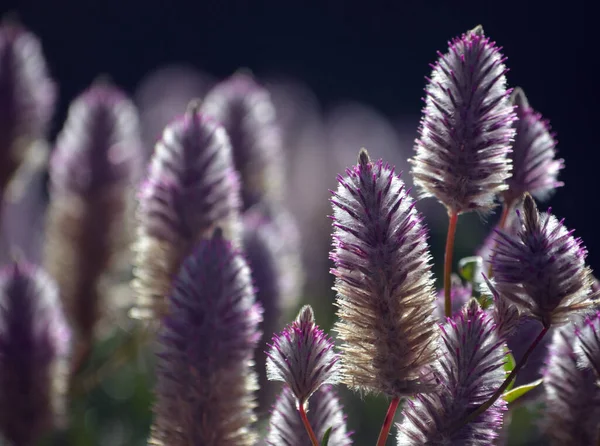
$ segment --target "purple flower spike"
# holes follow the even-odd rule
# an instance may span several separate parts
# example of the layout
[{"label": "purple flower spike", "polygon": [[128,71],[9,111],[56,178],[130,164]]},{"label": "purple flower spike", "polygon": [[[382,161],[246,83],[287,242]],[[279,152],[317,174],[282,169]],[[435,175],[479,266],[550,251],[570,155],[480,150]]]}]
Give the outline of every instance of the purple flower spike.
[{"label": "purple flower spike", "polygon": [[463,311],[442,327],[442,353],[438,362],[434,367],[434,376],[441,385],[436,392],[428,394],[418,394],[415,401],[409,400],[403,412],[404,418],[398,426],[398,446],[421,445],[445,445],[460,446],[464,445],[481,446],[493,444],[502,425],[506,402],[499,398],[491,407],[472,422],[455,431],[455,429],[469,412],[488,400],[501,385],[505,378],[503,342],[497,336],[492,318],[480,308],[474,298]]},{"label": "purple flower spike", "polygon": [[498,232],[497,244],[492,255],[492,266],[496,281],[496,288],[501,296],[515,303],[524,314],[540,320],[546,327],[565,323],[570,316],[589,311],[595,304],[594,296],[591,292],[593,277],[590,270],[585,264],[586,251],[580,239],[574,238],[569,230],[551,214],[539,214],[533,198],[527,193],[524,202],[524,212],[518,213],[521,227],[516,236],[502,232]]},{"label": "purple flower spike", "polygon": [[580,354],[581,358],[580,362],[580,366],[584,368],[590,366],[595,370],[600,379],[600,310],[596,314],[585,319],[584,326],[580,329],[576,330],[576,334],[578,339],[578,345],[580,349]]},{"label": "purple flower spike", "polygon": [[89,348],[100,311],[100,293],[98,286],[101,277],[117,257],[129,248],[127,225],[129,218],[130,197],[129,193],[137,159],[141,154],[141,146],[136,108],[121,90],[106,83],[96,83],[74,100],[70,107],[67,119],[61,132],[58,136],[49,169],[51,199],[48,212],[44,258],[45,269],[57,282],[67,317],[84,349]]},{"label": "purple flower spike", "polygon": [[413,165],[412,173],[424,196],[434,196],[452,212],[461,213],[474,210],[487,211],[493,207],[495,195],[507,188],[505,181],[510,175],[511,165],[508,156],[515,131],[512,125],[516,118],[508,97],[510,93],[506,88],[504,58],[496,44],[484,35],[482,26],[478,27],[453,40],[447,54],[440,53],[426,88],[425,106],[416,143],[416,156],[410,161]]},{"label": "purple flower spike", "polygon": [[543,117],[531,108],[522,89],[516,87],[511,96],[511,103],[516,106],[516,111],[518,119],[515,123],[516,134],[512,149],[511,157],[513,164],[512,176],[507,181],[509,188],[504,193],[504,202],[512,203],[528,192],[535,197],[541,200],[546,199],[554,189],[564,184],[556,179],[559,172],[564,166],[564,161],[560,159],[555,159],[557,143],[550,129],[549,123],[541,118]]},{"label": "purple flower spike", "polygon": [[430,387],[423,379],[421,369],[435,360],[438,331],[434,318],[435,298],[426,231],[404,184],[391,167],[381,161],[371,162],[365,149],[360,152],[357,165],[338,178],[339,185],[331,200],[334,213],[333,250],[329,256],[336,263],[332,273],[335,277],[339,321],[335,326],[342,344],[343,382],[357,391],[380,392],[392,397],[400,397],[413,394]]},{"label": "purple flower spike", "polygon": [[298,242],[296,228],[289,216],[280,209],[268,211],[264,205],[256,205],[243,215],[243,246],[252,274],[253,282],[257,290],[256,295],[264,310],[262,330],[264,335],[256,351],[256,365],[259,377],[259,408],[267,410],[271,407],[275,396],[279,391],[279,386],[269,381],[266,372],[266,345],[272,334],[281,330],[283,326],[282,314],[296,305],[300,296],[301,280],[301,265],[297,256]]},{"label": "purple flower spike", "polygon": [[283,382],[290,387],[299,404],[303,405],[314,392],[321,386],[325,384],[336,384],[339,380],[339,355],[334,352],[334,345],[330,338],[316,325],[312,308],[306,304],[300,311],[295,321],[285,328],[283,332],[273,338],[273,342],[267,355],[267,373],[270,380]]},{"label": "purple flower spike", "polygon": [[139,194],[137,241],[134,247],[136,253],[133,286],[137,299],[137,308],[131,313],[134,318],[149,319],[160,316],[166,309],[165,297],[169,292],[173,276],[177,273],[183,259],[188,255],[199,240],[210,237],[216,227],[222,227],[226,238],[238,243],[241,236],[241,228],[239,220],[239,180],[232,163],[231,148],[226,132],[218,123],[199,111],[199,103],[193,101],[184,115],[166,127],[161,140],[157,144],[149,168],[146,180],[141,187]]},{"label": "purple flower spike", "polygon": [[173,286],[169,301],[169,311],[163,322],[158,338],[160,349],[158,353],[155,416],[150,444],[176,446],[198,445],[213,446],[253,446],[257,439],[250,427],[256,418],[254,413],[255,403],[253,394],[257,389],[257,377],[252,367],[254,350],[261,336],[258,326],[262,318],[262,310],[255,300],[249,269],[240,252],[217,230],[213,238],[201,241],[191,255],[185,260]]},{"label": "purple flower spike", "polygon": [[543,422],[544,431],[549,436],[552,445],[558,446],[569,445],[596,445],[599,439],[600,429],[600,387],[597,383],[597,377],[594,371],[588,368],[584,369],[578,368],[577,341],[572,324],[558,329],[553,336],[544,377],[545,418]]},{"label": "purple flower spike", "polygon": [[207,95],[202,106],[203,112],[221,122],[230,137],[235,167],[241,173],[243,210],[247,209],[260,201],[280,202],[282,198],[284,170],[282,152],[282,136],[276,121],[275,109],[268,91],[257,83],[248,72],[238,72],[226,80],[216,85]]},{"label": "purple flower spike", "polygon": [[[463,307],[468,303],[473,295],[472,285],[468,284],[462,285],[460,278],[453,274],[452,281],[451,291],[452,307],[452,314],[453,316],[461,312]],[[446,317],[444,313],[444,290],[442,289],[437,293],[436,300],[436,314],[441,322],[446,322]]]},{"label": "purple flower spike", "polygon": [[21,263],[16,263],[0,271],[0,436],[13,445],[30,446],[54,428],[64,415],[64,396],[67,374],[67,360],[70,349],[70,333],[63,316],[56,286],[50,278],[42,271]]},{"label": "purple flower spike", "polygon": [[[322,439],[328,429],[332,428],[329,440],[328,446],[350,446],[352,442],[346,427],[346,418],[339,400],[331,386],[322,386],[312,396],[309,400],[309,410],[307,414],[308,420],[318,439]],[[282,391],[273,409],[269,425],[269,433],[265,444],[272,446],[313,446],[298,412],[296,397],[287,385]]]},{"label": "purple flower spike", "polygon": [[39,40],[32,34],[15,22],[4,19],[0,24],[0,197],[14,173],[23,161],[31,143],[44,137],[53,112],[56,96],[56,88],[49,76]]}]

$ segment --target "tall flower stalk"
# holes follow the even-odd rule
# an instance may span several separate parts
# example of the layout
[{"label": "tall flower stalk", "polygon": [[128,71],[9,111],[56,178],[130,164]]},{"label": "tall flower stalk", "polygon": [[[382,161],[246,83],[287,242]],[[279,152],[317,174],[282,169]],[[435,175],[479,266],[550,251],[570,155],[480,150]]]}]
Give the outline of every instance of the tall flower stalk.
[{"label": "tall flower stalk", "polygon": [[415,147],[416,155],[411,161],[414,180],[421,190],[423,196],[433,196],[446,206],[449,216],[444,268],[445,312],[447,317],[451,316],[451,276],[455,234],[459,215],[471,211],[485,212],[493,208],[495,196],[507,188],[505,181],[510,176],[511,164],[508,155],[515,131],[512,125],[516,117],[508,98],[510,91],[506,89],[504,58],[495,43],[485,36],[482,27],[478,26],[450,42],[449,53],[439,54],[426,88],[425,106]]}]

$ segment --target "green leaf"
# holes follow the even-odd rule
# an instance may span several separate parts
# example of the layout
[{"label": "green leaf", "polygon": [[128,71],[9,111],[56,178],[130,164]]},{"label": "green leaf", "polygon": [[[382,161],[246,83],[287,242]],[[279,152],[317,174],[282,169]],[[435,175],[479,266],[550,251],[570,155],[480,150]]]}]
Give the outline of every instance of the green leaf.
[{"label": "green leaf", "polygon": [[458,264],[458,268],[460,276],[465,280],[471,283],[479,281],[481,273],[483,266],[483,261],[482,257],[478,256],[474,256],[461,259]]},{"label": "green leaf", "polygon": [[538,386],[543,383],[543,379],[540,379],[533,382],[515,388],[504,393],[502,397],[508,404],[516,400]]},{"label": "green leaf", "polygon": [[[508,347],[504,347],[506,352],[506,360],[504,364],[504,369],[507,373],[507,375],[511,373],[514,368],[516,364],[514,357]],[[513,380],[509,385],[507,388],[507,393],[511,390],[514,385],[515,380]]]},{"label": "green leaf", "polygon": [[326,446],[328,445],[330,436],[332,431],[332,427],[328,428],[323,437],[321,444],[321,446]]}]

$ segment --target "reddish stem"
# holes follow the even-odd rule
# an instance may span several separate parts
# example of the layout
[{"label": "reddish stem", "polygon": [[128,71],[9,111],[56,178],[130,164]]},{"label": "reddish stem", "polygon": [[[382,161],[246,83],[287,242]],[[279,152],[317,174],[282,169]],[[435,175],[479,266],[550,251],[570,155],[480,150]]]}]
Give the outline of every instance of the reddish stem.
[{"label": "reddish stem", "polygon": [[458,213],[455,211],[451,211],[450,214],[445,253],[444,274],[445,315],[447,317],[452,317],[451,287],[451,281],[452,265],[454,244],[456,229],[458,218]]},{"label": "reddish stem", "polygon": [[399,397],[395,397],[391,401],[378,438],[377,446],[385,446],[391,427],[396,412],[399,405],[400,399]]},{"label": "reddish stem", "polygon": [[319,446],[319,441],[316,436],[313,430],[307,417],[306,412],[304,406],[304,404],[299,404],[298,409],[302,420],[306,430],[313,445],[314,446]]},{"label": "reddish stem", "polygon": [[475,409],[457,425],[453,431],[454,432],[473,421],[493,405],[498,398],[502,396],[509,384],[513,381],[520,370],[526,363],[529,357],[548,331],[549,327],[545,326],[516,365],[509,375],[495,393],[484,403]]}]

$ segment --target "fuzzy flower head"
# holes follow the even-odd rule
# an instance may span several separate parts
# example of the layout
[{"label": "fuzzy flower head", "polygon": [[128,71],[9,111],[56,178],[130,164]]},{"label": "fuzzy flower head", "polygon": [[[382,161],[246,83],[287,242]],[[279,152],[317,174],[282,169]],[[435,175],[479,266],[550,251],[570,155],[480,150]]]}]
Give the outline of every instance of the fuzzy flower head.
[{"label": "fuzzy flower head", "polygon": [[25,156],[29,143],[44,136],[53,112],[56,95],[55,83],[50,79],[40,43],[36,37],[13,20],[3,19],[0,24],[0,191],[2,191]]},{"label": "fuzzy flower head", "polygon": [[254,351],[260,338],[258,326],[262,318],[260,305],[256,304],[249,269],[240,252],[217,230],[211,239],[202,241],[184,262],[176,279],[169,300],[169,311],[163,322],[159,338],[160,351],[158,355],[155,413],[151,444],[163,444],[171,446],[203,445],[210,446],[243,446],[255,444],[256,438],[250,427],[255,420],[253,394],[256,389],[256,375],[252,368]]},{"label": "fuzzy flower head", "polygon": [[55,193],[77,194],[96,193],[101,189],[117,183],[130,183],[133,178],[134,164],[142,154],[137,111],[133,103],[122,91],[106,82],[98,81],[76,99],[70,106],[66,124],[58,137],[50,168],[52,187]]},{"label": "fuzzy flower head", "polygon": [[430,386],[424,382],[421,369],[435,360],[438,331],[433,314],[435,310],[435,296],[426,231],[403,182],[390,166],[380,161],[372,162],[363,148],[356,166],[346,171],[346,176],[338,176],[339,185],[332,198],[334,227],[332,259],[336,265],[332,272],[335,277],[339,321],[336,325],[343,351],[342,362],[344,384],[354,389],[367,392],[380,392],[393,397],[414,394]]},{"label": "fuzzy flower head", "polygon": [[225,237],[237,243],[241,236],[239,217],[239,180],[233,166],[229,139],[222,126],[199,111],[199,104],[193,100],[184,116],[177,119],[166,127],[161,140],[157,144],[148,170],[147,177],[139,192],[137,241],[134,247],[136,254],[133,287],[137,296],[137,308],[132,312],[132,316],[144,319],[165,313],[165,297],[169,291],[172,279],[178,270],[183,259],[199,240],[210,237],[216,227],[222,227]]},{"label": "fuzzy flower head", "polygon": [[502,297],[493,284],[484,274],[483,277],[487,286],[487,292],[492,295],[493,305],[492,310],[491,310],[496,327],[498,335],[501,339],[507,339],[512,336],[519,326],[520,320],[520,314],[517,306],[512,302]]},{"label": "fuzzy flower head", "polygon": [[247,209],[262,200],[280,202],[283,188],[282,136],[277,123],[275,109],[268,91],[257,83],[249,73],[241,71],[215,86],[205,97],[202,107],[202,112],[214,118],[224,126],[230,138],[233,151],[234,166],[241,173],[243,210]]},{"label": "fuzzy flower head", "polygon": [[578,343],[581,358],[580,363],[580,367],[592,367],[600,379],[600,311],[597,311],[593,316],[587,317],[582,327],[576,330],[576,335],[578,339]]},{"label": "fuzzy flower head", "polygon": [[425,106],[419,129],[420,136],[416,141],[416,155],[411,161],[413,166],[412,173],[424,196],[434,196],[452,212],[485,211],[493,207],[495,195],[507,188],[505,181],[510,175],[511,166],[508,156],[515,131],[512,125],[516,118],[508,97],[510,93],[506,88],[504,59],[498,47],[483,34],[483,28],[479,26],[450,42],[449,52],[445,54],[440,53],[426,88]]},{"label": "fuzzy flower head", "polygon": [[520,229],[516,235],[498,231],[497,244],[492,255],[492,266],[496,281],[496,288],[501,296],[517,304],[524,313],[539,320],[546,326],[565,323],[571,315],[588,311],[595,305],[594,296],[591,292],[593,277],[590,270],[585,264],[586,251],[580,239],[575,239],[567,228],[552,215],[539,213],[531,195],[525,195],[523,214],[519,213]]},{"label": "fuzzy flower head", "polygon": [[544,399],[546,408],[543,423],[543,429],[550,439],[552,445],[558,446],[567,445],[596,445],[599,439],[600,401],[600,387],[597,383],[597,377],[594,370],[587,368],[578,368],[577,339],[573,325],[567,325],[560,328],[554,333],[550,347],[544,374]]},{"label": "fuzzy flower head", "polygon": [[513,164],[512,176],[507,179],[508,188],[503,195],[505,202],[510,203],[518,199],[527,192],[541,200],[547,198],[554,189],[564,184],[557,180],[559,171],[564,167],[564,161],[560,159],[555,159],[557,143],[551,131],[548,121],[544,120],[541,115],[532,109],[522,89],[516,88],[510,97],[511,103],[515,106],[518,119],[514,124],[516,134],[510,157]]},{"label": "fuzzy flower head", "polygon": [[472,299],[462,312],[442,326],[442,350],[439,361],[434,367],[434,375],[441,386],[433,393],[417,395],[415,402],[409,399],[403,413],[404,419],[398,426],[398,446],[424,445],[481,446],[493,444],[502,425],[506,402],[500,398],[491,407],[472,422],[456,430],[456,426],[473,410],[488,400],[505,379],[504,362],[505,353],[502,342],[497,336],[492,318],[480,308],[476,300]]},{"label": "fuzzy flower head", "polygon": [[32,445],[56,426],[64,409],[65,374],[70,347],[70,332],[63,316],[56,286],[48,276],[40,270],[24,264],[16,262],[0,272],[0,437],[4,437],[12,445]]},{"label": "fuzzy flower head", "polygon": [[[338,398],[331,386],[321,386],[309,399],[309,410],[307,414],[308,420],[318,439],[322,439],[328,429],[332,428],[329,440],[328,446],[350,446],[352,442],[346,427],[346,417]],[[296,398],[289,387],[284,387],[273,409],[269,424],[269,431],[266,443],[270,446],[311,446],[312,444],[298,411]]]},{"label": "fuzzy flower head", "polygon": [[285,329],[281,334],[274,337],[268,353],[267,366],[267,372],[269,379],[283,382],[290,387],[299,404],[304,404],[311,395],[321,386],[325,384],[336,384],[339,379],[339,356],[334,352],[332,340],[316,325],[312,308],[306,304],[300,311],[295,321]]}]

